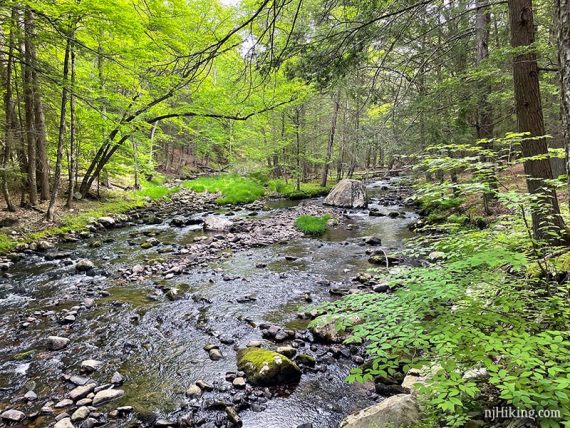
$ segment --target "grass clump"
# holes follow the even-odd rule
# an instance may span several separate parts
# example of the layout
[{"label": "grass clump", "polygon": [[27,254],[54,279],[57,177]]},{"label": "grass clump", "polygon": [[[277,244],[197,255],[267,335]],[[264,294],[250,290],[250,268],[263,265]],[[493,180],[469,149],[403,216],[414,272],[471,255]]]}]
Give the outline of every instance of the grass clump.
[{"label": "grass clump", "polygon": [[329,214],[321,216],[304,215],[298,216],[295,222],[295,227],[300,231],[308,235],[322,235],[328,229],[327,222],[331,218]]},{"label": "grass clump", "polygon": [[8,251],[12,249],[17,246],[18,242],[12,238],[8,235],[2,234],[0,234],[0,253]]},{"label": "grass clump", "polygon": [[184,182],[183,186],[196,192],[221,193],[222,196],[216,200],[216,203],[221,205],[230,204],[242,204],[254,202],[265,194],[265,189],[260,183],[252,178],[243,177],[236,175],[218,175],[220,176],[202,177],[192,180]]}]

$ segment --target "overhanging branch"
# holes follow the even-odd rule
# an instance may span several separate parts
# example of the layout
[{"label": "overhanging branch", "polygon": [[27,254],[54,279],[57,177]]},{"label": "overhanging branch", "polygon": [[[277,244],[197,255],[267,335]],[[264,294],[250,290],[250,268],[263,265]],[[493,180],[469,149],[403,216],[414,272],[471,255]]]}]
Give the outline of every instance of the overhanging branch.
[{"label": "overhanging branch", "polygon": [[295,98],[258,110],[251,112],[246,115],[230,115],[215,113],[184,112],[176,113],[171,113],[154,117],[146,120],[147,123],[152,124],[167,119],[181,117],[200,117],[218,119],[222,119],[238,121],[245,121],[254,116],[260,114],[273,110],[279,107],[293,102]]}]

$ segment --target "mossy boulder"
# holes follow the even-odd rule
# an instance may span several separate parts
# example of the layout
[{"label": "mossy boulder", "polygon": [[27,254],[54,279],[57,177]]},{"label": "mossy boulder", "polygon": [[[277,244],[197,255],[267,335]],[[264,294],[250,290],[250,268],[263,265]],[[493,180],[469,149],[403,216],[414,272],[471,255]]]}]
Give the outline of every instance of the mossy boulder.
[{"label": "mossy boulder", "polygon": [[260,348],[246,348],[238,351],[237,356],[237,361],[238,369],[246,373],[247,378],[251,384],[266,386],[293,383],[298,382],[301,376],[301,371],[296,364],[284,355],[268,350]]}]

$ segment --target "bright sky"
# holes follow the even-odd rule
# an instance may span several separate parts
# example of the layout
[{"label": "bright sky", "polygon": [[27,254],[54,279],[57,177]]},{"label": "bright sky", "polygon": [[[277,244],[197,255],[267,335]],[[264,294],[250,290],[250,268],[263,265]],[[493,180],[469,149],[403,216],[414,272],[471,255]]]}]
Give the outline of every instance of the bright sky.
[{"label": "bright sky", "polygon": [[224,5],[230,6],[240,4],[238,3],[242,0],[220,0],[220,2]]}]

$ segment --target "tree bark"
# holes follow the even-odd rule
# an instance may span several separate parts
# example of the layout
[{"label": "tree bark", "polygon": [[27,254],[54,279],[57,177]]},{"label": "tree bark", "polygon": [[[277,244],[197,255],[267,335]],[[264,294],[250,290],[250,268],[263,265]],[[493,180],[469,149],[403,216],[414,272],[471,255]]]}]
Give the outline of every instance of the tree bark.
[{"label": "tree bark", "polygon": [[72,207],[75,190],[76,177],[78,153],[76,138],[76,123],[75,100],[75,82],[76,78],[75,73],[75,52],[73,43],[70,47],[71,75],[70,85],[71,89],[69,98],[70,118],[70,141],[69,148],[68,171],[68,195],[66,205],[67,209]]},{"label": "tree bark", "polygon": [[30,33],[29,53],[31,72],[31,80],[33,96],[34,121],[34,125],[36,144],[36,178],[39,182],[40,194],[40,199],[43,201],[48,200],[50,195],[49,176],[49,166],[47,152],[47,135],[44,112],[40,88],[40,84],[36,68],[38,68],[36,51],[33,37],[35,37],[34,30],[33,15],[30,15]]},{"label": "tree bark", "polygon": [[323,168],[321,183],[321,187],[326,187],[328,179],[328,175],[332,154],[337,122],[338,113],[340,106],[340,91],[335,96],[333,100],[333,108],[331,120],[331,126],[328,141],[326,154],[325,161]]},{"label": "tree bark", "polygon": [[25,118],[25,131],[28,154],[28,159],[27,172],[29,200],[31,205],[35,205],[38,199],[36,177],[36,136],[34,110],[34,103],[32,73],[32,39],[33,29],[32,14],[30,8],[26,7],[24,14],[24,51],[25,64],[22,65],[23,69],[23,84],[24,96]]},{"label": "tree bark", "polygon": [[63,70],[63,77],[62,81],[63,85],[62,91],[58,140],[58,141],[53,188],[48,209],[46,215],[46,221],[54,221],[55,208],[61,183],[61,174],[66,124],[66,111],[68,99],[68,94],[69,90],[68,85],[70,55],[71,46],[74,35],[73,31],[70,30],[67,40],[64,59]]},{"label": "tree bark", "polygon": [[[570,0],[556,0],[556,7],[558,32],[557,36],[558,42],[558,52],[560,72],[561,98],[561,111],[563,131],[563,136],[566,149],[566,153],[567,171],[570,171]],[[569,175],[569,186],[570,184],[570,173]]]},{"label": "tree bark", "polygon": [[[477,112],[477,122],[476,127],[478,139],[487,141],[481,146],[485,150],[491,152],[493,148],[493,144],[491,140],[494,135],[493,110],[491,105],[488,100],[488,95],[492,90],[491,86],[488,82],[484,81],[481,87],[478,99]],[[478,67],[489,57],[489,44],[491,15],[488,0],[476,0],[476,63]],[[483,193],[483,203],[485,212],[488,216],[492,213],[491,208],[491,203],[495,196],[494,192],[497,188],[497,182],[494,168],[490,166],[490,169],[484,172],[484,180],[491,190]],[[482,157],[482,162],[493,163],[494,157],[490,154],[484,154]]]},{"label": "tree bark", "polygon": [[0,54],[0,66],[2,81],[4,88],[5,133],[5,138],[1,161],[2,175],[2,191],[6,204],[7,210],[14,213],[16,209],[11,197],[9,187],[9,172],[11,153],[14,141],[16,115],[12,92],[12,77],[14,60],[13,56],[15,45],[14,29],[15,21],[15,10],[12,10],[7,44],[8,50],[7,57],[5,61],[6,66],[2,68],[1,64],[4,60],[3,55]]},{"label": "tree bark", "polygon": [[[521,143],[522,156],[529,159],[524,162],[524,168],[529,193],[537,196],[539,200],[531,205],[533,233],[535,238],[552,242],[559,242],[558,234],[565,228],[560,212],[556,192],[544,181],[552,179],[552,172],[545,135],[545,130],[539,83],[538,67],[535,53],[531,51],[527,52],[516,56],[513,61],[513,77],[517,118],[519,132],[529,133],[530,138],[525,138]],[[532,0],[508,0],[511,29],[511,44],[513,48],[530,47],[534,41],[534,28]]]}]

